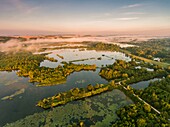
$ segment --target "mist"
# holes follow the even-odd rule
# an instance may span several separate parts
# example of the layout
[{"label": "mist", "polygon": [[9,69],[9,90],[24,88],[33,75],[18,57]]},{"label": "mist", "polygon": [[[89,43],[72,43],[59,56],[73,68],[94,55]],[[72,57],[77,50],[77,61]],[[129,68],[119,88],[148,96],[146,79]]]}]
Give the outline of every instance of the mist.
[{"label": "mist", "polygon": [[[108,36],[96,37],[92,36],[94,37],[80,37],[62,38],[52,38],[48,39],[48,38],[41,39],[37,38],[38,39],[32,40],[28,39],[27,41],[21,41],[18,39],[12,39],[8,41],[5,43],[0,43],[0,51],[3,52],[10,52],[8,51],[16,52],[25,50],[27,51],[34,52],[38,52],[39,49],[44,48],[52,48],[57,46],[57,44],[62,43],[72,42],[76,42],[76,43],[85,41],[98,42],[110,43],[119,45],[121,47],[126,47],[126,44],[121,44],[118,42],[126,42],[131,41],[135,39],[137,40],[135,41],[145,41],[153,37],[135,36]],[[51,45],[49,44],[55,44],[55,46]],[[128,46],[130,46],[129,44]]]}]

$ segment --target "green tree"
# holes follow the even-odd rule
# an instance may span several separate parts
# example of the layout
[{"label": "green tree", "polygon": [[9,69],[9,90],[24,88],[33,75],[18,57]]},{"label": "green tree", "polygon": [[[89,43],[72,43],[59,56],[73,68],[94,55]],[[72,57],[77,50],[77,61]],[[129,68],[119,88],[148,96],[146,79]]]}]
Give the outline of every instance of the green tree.
[{"label": "green tree", "polygon": [[147,104],[144,104],[144,110],[148,112],[151,112],[151,106]]},{"label": "green tree", "polygon": [[90,83],[87,87],[88,91],[92,91],[93,89],[93,87]]},{"label": "green tree", "polygon": [[78,95],[79,91],[80,91],[79,88],[75,88],[71,90],[72,95],[74,96]]},{"label": "green tree", "polygon": [[141,118],[137,119],[137,126],[140,127],[145,127],[147,124],[145,119],[144,118]]}]

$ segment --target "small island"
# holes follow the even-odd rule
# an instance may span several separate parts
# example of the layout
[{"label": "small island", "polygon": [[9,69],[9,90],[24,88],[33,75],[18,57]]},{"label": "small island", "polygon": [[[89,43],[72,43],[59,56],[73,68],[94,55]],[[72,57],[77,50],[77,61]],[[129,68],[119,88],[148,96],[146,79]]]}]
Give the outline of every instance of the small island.
[{"label": "small island", "polygon": [[52,97],[49,97],[39,101],[37,105],[38,106],[43,108],[46,109],[54,107],[61,105],[63,105],[67,103],[72,101],[81,99],[92,96],[103,93],[104,92],[114,89],[113,88],[111,85],[97,84],[94,86],[93,87],[90,83],[87,87],[88,88],[76,88],[69,90],[70,91],[60,93]]},{"label": "small island", "polygon": [[64,57],[58,54],[55,55],[62,59],[64,59]]},{"label": "small island", "polygon": [[12,94],[8,96],[6,96],[0,99],[3,100],[12,100],[13,98],[14,97],[21,94],[25,92],[25,89],[23,88],[19,90]]}]

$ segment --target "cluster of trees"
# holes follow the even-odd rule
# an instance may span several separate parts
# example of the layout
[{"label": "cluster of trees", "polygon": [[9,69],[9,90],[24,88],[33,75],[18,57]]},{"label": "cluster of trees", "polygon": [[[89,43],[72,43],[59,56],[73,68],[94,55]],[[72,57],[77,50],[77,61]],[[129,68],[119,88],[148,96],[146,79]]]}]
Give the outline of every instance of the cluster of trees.
[{"label": "cluster of trees", "polygon": [[45,59],[50,61],[53,62],[58,62],[58,60],[52,57],[45,56]]},{"label": "cluster of trees", "polygon": [[17,53],[9,52],[11,53],[0,52],[0,71],[6,71],[19,70],[23,68],[31,69],[35,69],[41,64],[39,63],[43,61],[44,59],[45,61],[45,57],[44,55],[34,54],[30,53],[32,52],[15,52]]},{"label": "cluster of trees", "polygon": [[136,45],[139,47],[128,47],[125,49],[129,51],[133,54],[147,58],[152,59],[156,58],[160,58],[162,62],[163,61],[169,63],[170,63],[170,39],[154,39],[144,42],[140,43],[136,43]]},{"label": "cluster of trees", "polygon": [[[115,80],[126,80],[127,85],[128,84],[138,82],[144,80],[148,80],[152,78],[158,77],[162,77],[166,75],[167,75],[167,73],[164,69],[157,67],[157,66],[142,62],[137,63],[134,61],[127,62],[122,60],[117,60],[114,64],[110,65],[108,65],[105,67],[101,68],[99,75],[108,80],[114,79]],[[147,71],[147,69],[148,67],[154,69],[154,71]],[[137,68],[137,66],[139,66],[142,68]]]},{"label": "cluster of trees", "polygon": [[106,79],[110,80],[113,79],[124,79],[129,77],[129,75],[124,71],[126,70],[130,70],[135,67],[136,63],[137,62],[128,62],[121,60],[117,60],[114,64],[110,65],[108,65],[105,67],[101,68],[99,75],[105,78]]},{"label": "cluster of trees", "polygon": [[160,80],[156,81],[150,83],[149,87],[145,88],[145,89],[139,92],[139,96],[143,99],[149,103],[153,106],[160,111],[161,111],[162,115],[163,115],[168,118],[170,118],[170,76],[167,76],[166,78],[159,81]]},{"label": "cluster of trees", "polygon": [[39,101],[37,105],[38,106],[39,106],[45,109],[53,107],[60,105],[62,105],[72,101],[88,97],[96,95],[107,91],[112,90],[112,86],[109,85],[97,84],[94,86],[93,87],[90,83],[86,88],[74,88],[66,92],[63,92],[56,95],[52,97],[44,98],[44,99]]},{"label": "cluster of trees", "polygon": [[101,42],[99,43],[100,42],[96,43],[92,42],[94,43],[89,43],[88,46],[88,48],[86,49],[90,50],[103,51],[119,51],[120,49],[121,48],[117,45],[113,44],[106,44]]},{"label": "cluster of trees", "polygon": [[81,71],[82,70],[88,71],[89,70],[93,70],[93,72],[96,68],[96,65],[79,64],[68,63],[64,63],[64,65],[62,66],[60,65],[55,68],[43,67],[38,67],[33,70],[29,68],[30,69],[24,68],[20,69],[20,71],[16,73],[20,76],[28,76],[30,78],[30,82],[38,82],[37,86],[47,86],[59,84],[67,82],[66,81],[67,76],[76,71],[77,72]]},{"label": "cluster of trees", "polygon": [[119,118],[113,125],[113,127],[154,127],[168,127],[169,125],[169,121],[163,116],[156,114],[152,111],[150,106],[146,104],[144,104],[140,102],[140,103],[133,104],[126,106],[125,106],[121,108],[116,112]]}]

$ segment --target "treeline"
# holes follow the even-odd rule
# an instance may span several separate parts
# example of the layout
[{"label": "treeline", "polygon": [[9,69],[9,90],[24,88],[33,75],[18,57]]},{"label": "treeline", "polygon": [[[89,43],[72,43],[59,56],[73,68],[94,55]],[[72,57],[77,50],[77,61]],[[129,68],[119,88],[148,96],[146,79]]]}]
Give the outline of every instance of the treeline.
[{"label": "treeline", "polygon": [[112,44],[108,44],[100,42],[101,43],[97,42],[96,43],[94,42],[92,43],[86,43],[88,44],[88,48],[86,49],[90,50],[103,51],[119,51],[120,47],[118,45]]},{"label": "treeline", "polygon": [[83,48],[87,48],[87,46],[61,46],[61,47],[47,48],[41,48],[37,51],[40,52],[42,52],[50,50],[50,51],[53,50],[66,49],[76,49]]},{"label": "treeline", "polygon": [[136,55],[139,56],[151,59],[153,60],[155,58],[160,58],[161,61],[165,62],[170,63],[170,39],[153,39],[145,42],[137,43],[134,44],[138,46],[136,47],[128,47],[125,49],[131,52],[131,53]]},{"label": "treeline", "polygon": [[[132,61],[127,62],[122,60],[117,60],[114,64],[110,65],[108,65],[105,67],[101,68],[99,75],[108,80],[112,80],[113,79],[117,81],[126,80],[126,83],[129,84],[145,80],[148,80],[157,77],[162,77],[167,75],[167,72],[163,69],[160,67],[146,63],[142,62],[136,63],[138,62]],[[147,68],[153,69],[155,71],[147,71]],[[141,68],[136,68],[139,67]]]},{"label": "treeline", "polygon": [[0,36],[0,43],[5,43],[11,39],[12,39],[12,37],[2,36]]},{"label": "treeline", "polygon": [[0,36],[0,43],[5,43],[10,40],[13,39],[17,40],[23,42],[21,41],[26,41],[28,39],[21,37],[16,37],[4,36]]},{"label": "treeline", "polygon": [[87,87],[88,88],[76,88],[69,90],[70,91],[60,93],[52,97],[48,97],[47,99],[40,100],[37,105],[38,106],[39,106],[45,109],[53,107],[60,105],[62,105],[72,101],[77,100],[88,97],[92,96],[105,92],[109,90],[112,90],[112,86],[109,85],[97,84],[94,86],[93,87],[90,83]]}]

